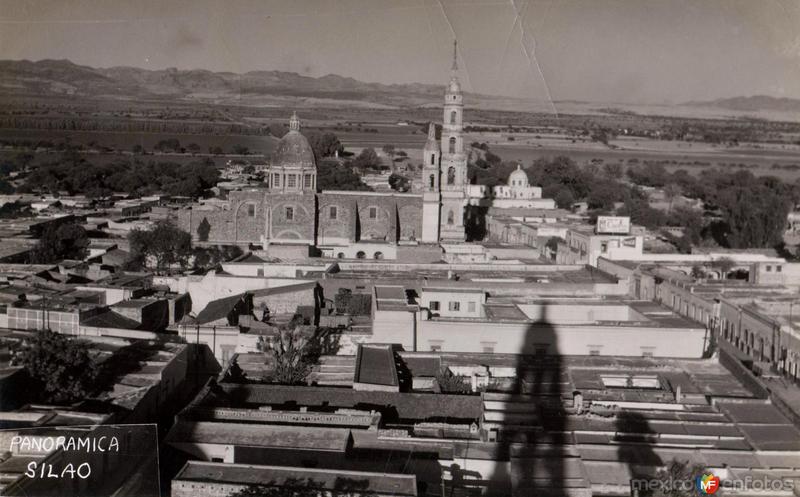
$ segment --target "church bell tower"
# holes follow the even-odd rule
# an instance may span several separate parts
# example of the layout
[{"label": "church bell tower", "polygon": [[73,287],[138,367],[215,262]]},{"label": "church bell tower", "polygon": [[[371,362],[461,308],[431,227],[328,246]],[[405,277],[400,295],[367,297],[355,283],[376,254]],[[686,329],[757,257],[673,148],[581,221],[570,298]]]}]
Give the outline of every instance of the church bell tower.
[{"label": "church bell tower", "polygon": [[453,63],[451,69],[451,77],[446,90],[444,99],[443,120],[441,139],[441,161],[440,170],[441,192],[440,236],[441,242],[462,242],[466,239],[464,223],[464,211],[466,204],[467,174],[467,157],[464,151],[463,134],[463,97],[458,77],[457,52],[457,42],[454,42]]},{"label": "church bell tower", "polygon": [[421,241],[425,243],[437,243],[439,239],[439,225],[441,200],[440,185],[441,178],[440,165],[441,156],[439,143],[436,139],[436,127],[434,123],[429,123],[428,137],[423,150],[423,172],[422,177],[424,185],[423,189],[422,236]]}]

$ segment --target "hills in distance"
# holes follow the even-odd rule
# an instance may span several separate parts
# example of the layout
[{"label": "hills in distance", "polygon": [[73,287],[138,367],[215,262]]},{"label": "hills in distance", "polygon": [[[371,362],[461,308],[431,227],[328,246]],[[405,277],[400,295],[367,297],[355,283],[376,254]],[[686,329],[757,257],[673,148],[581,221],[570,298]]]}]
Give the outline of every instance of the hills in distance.
[{"label": "hills in distance", "polygon": [[[34,97],[67,96],[132,100],[145,99],[177,99],[219,103],[234,102],[244,105],[343,105],[370,108],[440,106],[444,85],[415,83],[407,84],[388,84],[362,82],[353,78],[330,74],[320,77],[312,77],[284,71],[253,71],[241,74],[196,69],[192,70],[165,69],[153,70],[131,67],[96,68],[76,64],[68,60],[0,60],[0,96],[25,96]],[[681,108],[696,107],[732,112],[785,112],[800,113],[800,100],[758,95],[689,102],[673,107],[678,113]],[[552,112],[552,105],[545,101],[480,94],[467,94],[471,107],[481,109]],[[569,101],[556,101],[559,112],[579,110],[598,112],[597,103]],[[635,105],[618,104],[634,112],[651,113]]]}]

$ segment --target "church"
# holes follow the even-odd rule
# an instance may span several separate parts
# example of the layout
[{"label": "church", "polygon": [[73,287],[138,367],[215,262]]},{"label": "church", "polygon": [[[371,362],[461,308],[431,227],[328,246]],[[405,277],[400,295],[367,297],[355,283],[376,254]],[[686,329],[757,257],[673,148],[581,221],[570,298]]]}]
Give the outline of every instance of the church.
[{"label": "church", "polygon": [[489,189],[481,185],[469,185],[467,178],[467,157],[463,134],[463,97],[455,54],[450,77],[445,93],[441,137],[437,141],[434,124],[429,125],[427,141],[423,149],[423,191],[414,193],[345,191],[317,191],[316,164],[311,146],[301,131],[301,123],[296,114],[292,115],[286,135],[279,141],[265,170],[266,188],[249,188],[230,192],[227,201],[212,205],[195,204],[178,212],[178,225],[190,233],[195,241],[219,244],[256,245],[273,252],[285,252],[290,246],[301,252],[315,252],[323,256],[343,258],[395,259],[398,247],[438,246],[466,241],[464,218],[467,205],[491,205],[508,201],[515,206],[523,205],[551,208],[552,200],[541,198],[541,188],[528,186],[526,174],[520,169],[511,174],[508,185]]}]

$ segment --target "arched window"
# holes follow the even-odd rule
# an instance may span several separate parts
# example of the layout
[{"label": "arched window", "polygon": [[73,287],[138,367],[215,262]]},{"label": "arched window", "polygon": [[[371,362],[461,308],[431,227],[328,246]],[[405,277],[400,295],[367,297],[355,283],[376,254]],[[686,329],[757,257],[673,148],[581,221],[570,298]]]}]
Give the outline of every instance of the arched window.
[{"label": "arched window", "polygon": [[448,168],[447,179],[447,184],[450,185],[454,185],[455,183],[455,170],[452,166]]},{"label": "arched window", "polygon": [[435,165],[435,154],[431,154],[430,157],[430,165]]},{"label": "arched window", "polygon": [[341,259],[345,258],[345,254],[343,252],[339,252],[337,255],[337,258]]},{"label": "arched window", "polygon": [[451,209],[448,213],[447,220],[447,224],[449,225],[453,225],[454,223],[454,213]]},{"label": "arched window", "polygon": [[356,258],[359,259],[364,259],[366,255],[365,252],[361,251],[358,251],[356,254]]},{"label": "arched window", "polygon": [[456,124],[457,111],[451,111],[450,116],[450,124]]},{"label": "arched window", "polygon": [[374,253],[374,259],[379,260],[383,259],[384,257],[384,255],[379,251],[378,251]]},{"label": "arched window", "polygon": [[429,178],[430,186],[431,189],[434,189],[435,185],[435,178],[434,174],[431,174]]},{"label": "arched window", "polygon": [[451,137],[449,140],[449,153],[453,154],[456,150],[456,139],[455,137]]}]

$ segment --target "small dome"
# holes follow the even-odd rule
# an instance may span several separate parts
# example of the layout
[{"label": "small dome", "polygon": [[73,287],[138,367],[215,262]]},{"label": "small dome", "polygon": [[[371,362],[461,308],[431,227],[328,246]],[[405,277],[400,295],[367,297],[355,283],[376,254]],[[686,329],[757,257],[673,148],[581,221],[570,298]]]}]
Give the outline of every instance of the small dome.
[{"label": "small dome", "polygon": [[448,85],[447,93],[451,94],[456,93],[461,93],[461,88],[460,83],[457,77],[453,76],[450,80],[449,84]]},{"label": "small dome", "polygon": [[518,164],[516,170],[512,172],[509,176],[508,183],[509,186],[516,186],[529,187],[529,182],[528,177],[526,172],[521,169],[521,165]]},{"label": "small dome", "polygon": [[295,113],[290,120],[290,129],[278,143],[272,155],[272,164],[278,166],[290,166],[308,168],[315,168],[315,161],[313,150],[305,136],[300,133],[299,120]]}]

